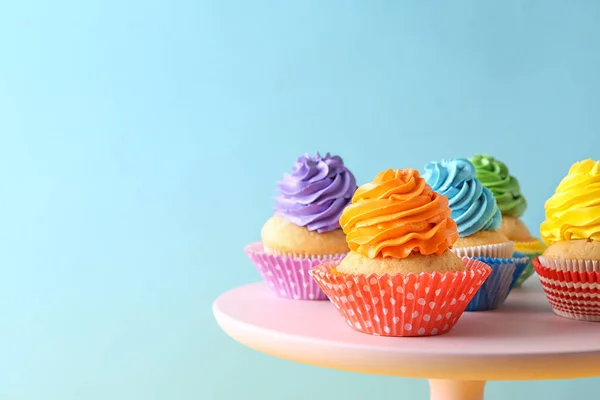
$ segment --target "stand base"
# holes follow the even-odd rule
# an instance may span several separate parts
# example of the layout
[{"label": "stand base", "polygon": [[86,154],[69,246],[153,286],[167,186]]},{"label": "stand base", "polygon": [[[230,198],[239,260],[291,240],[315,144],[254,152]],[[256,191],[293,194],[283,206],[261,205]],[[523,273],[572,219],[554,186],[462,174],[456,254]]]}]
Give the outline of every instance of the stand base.
[{"label": "stand base", "polygon": [[484,400],[484,395],[485,381],[465,381],[451,380],[429,379],[430,393],[430,400]]}]

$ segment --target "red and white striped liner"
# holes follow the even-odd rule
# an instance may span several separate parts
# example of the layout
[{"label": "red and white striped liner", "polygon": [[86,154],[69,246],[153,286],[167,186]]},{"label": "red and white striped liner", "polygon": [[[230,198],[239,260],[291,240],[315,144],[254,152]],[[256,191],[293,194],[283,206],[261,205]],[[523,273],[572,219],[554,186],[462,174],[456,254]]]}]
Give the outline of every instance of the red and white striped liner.
[{"label": "red and white striped liner", "polygon": [[588,272],[600,272],[600,262],[595,260],[565,260],[539,256],[539,261],[543,266],[554,270],[579,272],[583,273]]},{"label": "red and white striped liner", "polygon": [[539,276],[548,300],[554,312],[560,316],[577,320],[600,322],[600,271],[598,262],[591,260],[564,260],[548,258],[541,256],[533,259],[533,266]]}]

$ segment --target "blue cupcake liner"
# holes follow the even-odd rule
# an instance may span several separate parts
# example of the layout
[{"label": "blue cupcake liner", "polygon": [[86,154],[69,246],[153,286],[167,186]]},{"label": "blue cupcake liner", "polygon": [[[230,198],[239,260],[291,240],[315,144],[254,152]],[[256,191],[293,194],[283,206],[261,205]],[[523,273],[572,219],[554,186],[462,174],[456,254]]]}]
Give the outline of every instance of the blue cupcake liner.
[{"label": "blue cupcake liner", "polygon": [[512,287],[516,281],[515,274],[516,267],[514,259],[488,258],[473,258],[482,261],[492,268],[492,272],[475,295],[464,311],[485,311],[497,309],[501,306],[508,295]]},{"label": "blue cupcake liner", "polygon": [[489,265],[493,263],[500,264],[515,264],[515,269],[511,283],[509,293],[515,287],[517,282],[519,278],[523,273],[525,269],[530,261],[529,257],[525,253],[514,252],[512,258],[501,258],[479,257],[475,257],[473,258],[482,261]]},{"label": "blue cupcake liner", "polygon": [[511,291],[517,284],[525,271],[527,267],[531,262],[531,257],[524,253],[520,252],[514,252],[512,260],[514,261],[516,267],[513,281],[511,285]]}]

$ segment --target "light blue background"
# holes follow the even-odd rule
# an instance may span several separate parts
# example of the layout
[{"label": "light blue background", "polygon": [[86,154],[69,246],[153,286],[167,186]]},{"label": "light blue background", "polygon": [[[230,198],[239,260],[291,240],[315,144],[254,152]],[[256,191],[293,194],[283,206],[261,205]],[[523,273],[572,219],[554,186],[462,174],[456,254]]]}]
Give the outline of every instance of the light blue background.
[{"label": "light blue background", "polygon": [[[342,155],[362,184],[386,167],[421,167],[430,160],[489,151],[506,162],[520,180],[530,205],[524,219],[535,231],[543,217],[543,203],[574,160],[598,156],[600,121],[600,1],[300,1],[200,1],[196,0],[70,1],[49,2],[24,0],[4,3],[0,15],[0,272],[0,399],[118,400],[123,399],[162,400],[260,398],[264,400],[305,399],[426,398],[426,381],[342,373],[278,360],[242,347],[220,331],[211,314],[211,303],[222,291],[260,278],[241,250],[245,244],[258,239],[261,225],[270,215],[276,181],[304,151],[329,151]],[[582,399],[600,391],[600,379],[574,381],[489,383],[488,399],[564,399],[574,392]]]}]

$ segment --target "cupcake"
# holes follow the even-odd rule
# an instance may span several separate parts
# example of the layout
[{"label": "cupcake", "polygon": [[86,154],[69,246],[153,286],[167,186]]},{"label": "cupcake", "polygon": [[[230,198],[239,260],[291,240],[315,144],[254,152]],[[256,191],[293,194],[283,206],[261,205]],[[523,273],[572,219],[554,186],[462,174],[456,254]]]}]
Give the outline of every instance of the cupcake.
[{"label": "cupcake", "polygon": [[533,263],[542,283],[548,299],[554,312],[560,316],[577,320],[600,321],[600,162],[588,159],[574,164],[567,175],[559,184],[554,194],[545,204],[546,219],[540,227],[542,240],[549,246]]},{"label": "cupcake", "polygon": [[376,335],[393,336],[430,336],[448,332],[457,322],[467,305],[490,273],[490,268],[483,262],[458,256],[449,250],[458,237],[457,225],[450,217],[451,212],[446,198],[434,192],[416,170],[388,170],[378,174],[373,181],[358,188],[353,197],[352,202],[342,213],[340,220],[350,251],[343,260],[327,261],[313,268],[310,273],[328,296],[348,325],[359,332]]},{"label": "cupcake", "polygon": [[433,190],[448,198],[449,206],[452,210],[451,217],[456,221],[459,237],[452,249],[460,256],[477,257],[510,258],[513,254],[513,243],[499,230],[502,224],[502,218],[493,195],[490,190],[483,186],[477,178],[474,165],[466,159],[457,158],[426,164],[424,178]]},{"label": "cupcake", "polygon": [[521,273],[523,269],[516,269],[520,261],[513,258],[513,243],[499,230],[502,223],[502,217],[492,193],[477,179],[474,165],[466,159],[456,158],[438,162],[431,162],[425,166],[425,180],[432,186],[433,190],[447,197],[452,211],[451,217],[457,222],[459,237],[452,250],[459,255],[473,258],[486,263],[492,268],[492,272],[468,306],[466,311],[484,311],[493,310],[501,306],[511,290],[518,277],[517,272]]},{"label": "cupcake", "polygon": [[308,273],[312,267],[324,261],[342,259],[348,251],[348,246],[338,220],[343,210],[351,201],[352,196],[357,187],[354,175],[347,169],[339,156],[331,156],[328,152],[324,157],[317,153],[314,157],[307,155],[298,158],[291,172],[284,175],[283,181],[277,183],[279,196],[275,198],[274,214],[263,226],[261,232],[261,242],[246,246],[245,251],[271,289],[280,297],[303,300],[323,300],[328,299]]},{"label": "cupcake", "polygon": [[[522,194],[518,180],[509,174],[509,170],[504,163],[490,156],[477,154],[469,160],[475,165],[477,179],[492,192],[502,215],[502,224],[500,231],[510,240],[514,242],[514,250],[525,254],[531,259],[541,254],[546,246],[538,239],[532,236],[528,228],[520,218],[527,208],[526,198]],[[518,287],[535,272],[530,262],[516,282]]]}]

